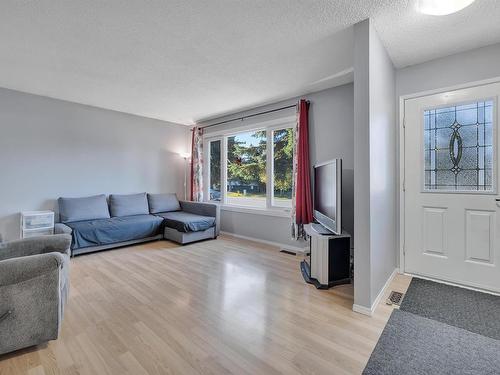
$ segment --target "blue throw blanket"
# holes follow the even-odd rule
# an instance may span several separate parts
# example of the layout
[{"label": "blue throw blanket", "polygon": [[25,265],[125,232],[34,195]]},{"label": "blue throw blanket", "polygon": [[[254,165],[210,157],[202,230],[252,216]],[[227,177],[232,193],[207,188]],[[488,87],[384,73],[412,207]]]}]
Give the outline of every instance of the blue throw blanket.
[{"label": "blue throw blanket", "polygon": [[152,215],[135,215],[124,217],[114,217],[107,219],[100,219],[67,223],[65,224],[73,230],[72,235],[73,239],[72,244],[72,249],[104,245],[152,237],[159,234],[162,228],[163,218]]}]

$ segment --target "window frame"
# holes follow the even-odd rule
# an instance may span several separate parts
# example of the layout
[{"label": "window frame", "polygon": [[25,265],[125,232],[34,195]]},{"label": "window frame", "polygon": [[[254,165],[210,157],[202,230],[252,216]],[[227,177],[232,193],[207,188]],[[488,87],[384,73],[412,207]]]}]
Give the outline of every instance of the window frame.
[{"label": "window frame", "polygon": [[[203,139],[204,155],[205,165],[203,175],[204,181],[207,181],[204,187],[204,196],[207,202],[215,203],[220,205],[222,209],[239,212],[247,212],[268,214],[274,216],[287,216],[291,210],[291,207],[286,207],[273,205],[274,193],[274,132],[282,129],[292,128],[295,136],[296,116],[289,116],[277,119],[261,122],[254,122],[250,124],[232,128],[227,130],[218,130],[204,134]],[[266,173],[267,177],[266,190],[266,208],[239,205],[233,204],[227,202],[227,144],[228,138],[244,132],[258,131],[261,130],[266,130]],[[213,201],[209,199],[210,183],[210,143],[215,141],[221,141],[221,195],[221,201]]]},{"label": "window frame", "polygon": [[[293,128],[293,136],[295,139],[296,133],[295,124],[290,125],[288,123],[287,125],[277,126],[268,129],[268,132],[270,132],[270,136],[268,136],[268,146],[270,151],[267,156],[270,161],[269,163],[271,168],[267,175],[270,182],[270,193],[268,196],[269,201],[267,206],[276,209],[284,209],[291,210],[291,205],[286,207],[277,205],[274,204],[275,197],[274,196],[275,189],[274,182],[274,170],[275,172],[274,163],[274,133],[277,131],[284,130],[289,128]],[[293,177],[293,171],[292,172],[292,179]],[[291,168],[293,169],[293,164]]]}]

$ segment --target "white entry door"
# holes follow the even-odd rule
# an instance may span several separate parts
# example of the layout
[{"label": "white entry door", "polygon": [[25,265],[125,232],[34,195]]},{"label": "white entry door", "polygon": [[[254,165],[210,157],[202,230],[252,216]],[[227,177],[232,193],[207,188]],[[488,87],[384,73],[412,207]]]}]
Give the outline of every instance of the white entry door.
[{"label": "white entry door", "polygon": [[500,293],[500,196],[498,190],[499,165],[498,160],[498,98],[500,94],[500,84],[490,84],[407,100],[405,104],[404,219],[404,262],[405,272]]}]

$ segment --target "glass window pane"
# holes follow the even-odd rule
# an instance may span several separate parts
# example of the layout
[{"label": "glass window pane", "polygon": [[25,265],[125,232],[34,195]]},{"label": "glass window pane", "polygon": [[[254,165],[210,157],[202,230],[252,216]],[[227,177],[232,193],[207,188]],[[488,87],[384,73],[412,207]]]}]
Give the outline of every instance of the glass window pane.
[{"label": "glass window pane", "polygon": [[454,131],[450,128],[445,128],[441,129],[436,129],[432,132],[428,132],[430,133],[434,133],[437,148],[442,149],[447,149],[449,146],[450,138],[453,132]]},{"label": "glass window pane", "polygon": [[478,120],[478,111],[475,105],[471,108],[465,109],[464,107],[466,106],[461,106],[461,108],[457,107],[456,121],[462,125],[473,125],[477,124]]},{"label": "glass window pane", "polygon": [[244,132],[227,138],[227,203],[242,206],[266,208],[266,145],[267,139],[265,130],[257,131]]},{"label": "glass window pane", "polygon": [[463,126],[460,131],[460,132],[462,139],[462,146],[465,147],[471,147],[475,149],[478,144],[479,128],[475,123],[473,126]]},{"label": "glass window pane", "polygon": [[442,111],[436,114],[436,120],[435,127],[438,128],[447,128],[452,125],[452,124],[454,120],[454,112],[448,111]]},{"label": "glass window pane", "polygon": [[274,170],[273,181],[274,185],[273,200],[273,206],[284,207],[291,207],[291,206],[293,171],[293,147],[294,137],[293,128],[284,129],[273,131],[273,152]]},{"label": "glass window pane", "polygon": [[221,140],[216,141],[211,141],[209,150],[210,154],[210,179],[209,194],[210,200],[215,201],[221,201]]},{"label": "glass window pane", "polygon": [[493,125],[492,121],[493,107],[493,101],[467,103],[462,105],[424,111],[424,128],[425,190],[483,191],[493,191],[494,187],[492,182],[493,168]]}]

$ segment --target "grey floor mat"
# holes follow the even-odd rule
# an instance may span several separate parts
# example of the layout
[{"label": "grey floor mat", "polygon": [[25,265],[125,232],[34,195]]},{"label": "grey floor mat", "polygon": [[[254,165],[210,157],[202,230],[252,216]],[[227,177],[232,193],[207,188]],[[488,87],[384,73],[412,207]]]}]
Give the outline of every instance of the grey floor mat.
[{"label": "grey floor mat", "polygon": [[410,312],[417,315],[435,320],[495,339],[500,340],[500,297],[488,294],[417,278],[413,278],[408,289],[399,310]]},{"label": "grey floor mat", "polygon": [[462,374],[500,374],[500,341],[407,312],[394,310],[363,373],[367,375],[376,374],[394,375],[399,374],[451,374],[455,375]]}]

